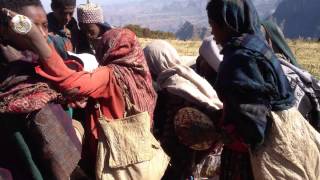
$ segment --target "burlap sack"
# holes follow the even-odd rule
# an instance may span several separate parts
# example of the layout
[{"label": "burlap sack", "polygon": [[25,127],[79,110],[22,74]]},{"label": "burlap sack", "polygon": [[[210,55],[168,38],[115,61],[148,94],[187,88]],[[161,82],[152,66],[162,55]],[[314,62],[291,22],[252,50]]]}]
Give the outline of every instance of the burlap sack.
[{"label": "burlap sack", "polygon": [[154,137],[150,131],[150,117],[147,111],[121,119],[115,120],[111,122],[103,118],[99,119],[101,127],[102,133],[100,133],[98,145],[96,171],[96,179],[101,180],[160,180],[162,177],[169,163],[169,158],[165,152],[164,152],[159,143]]},{"label": "burlap sack", "polygon": [[256,180],[316,180],[320,179],[320,173],[319,169],[320,161],[320,135],[302,116],[296,108],[292,108],[288,110],[277,112],[272,112],[272,126],[269,134],[263,146],[251,153],[251,160],[254,176]]}]

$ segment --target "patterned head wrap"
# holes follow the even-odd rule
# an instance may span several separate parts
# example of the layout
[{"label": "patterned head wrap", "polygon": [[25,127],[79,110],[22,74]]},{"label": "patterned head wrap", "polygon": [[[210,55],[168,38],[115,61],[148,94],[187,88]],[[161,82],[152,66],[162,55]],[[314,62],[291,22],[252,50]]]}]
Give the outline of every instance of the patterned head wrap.
[{"label": "patterned head wrap", "polygon": [[87,4],[81,4],[77,9],[78,22],[83,23],[103,23],[104,21],[103,15],[103,11],[102,9],[99,5],[88,2]]},{"label": "patterned head wrap", "polygon": [[104,33],[97,49],[96,57],[100,65],[107,66],[111,68],[116,76],[115,76],[118,83],[121,82],[127,87],[128,94],[132,103],[135,105],[138,110],[143,111],[148,111],[151,116],[153,116],[153,112],[155,107],[157,95],[153,88],[151,75],[146,61],[144,55],[137,38],[134,32],[133,32],[128,29],[114,28]]}]

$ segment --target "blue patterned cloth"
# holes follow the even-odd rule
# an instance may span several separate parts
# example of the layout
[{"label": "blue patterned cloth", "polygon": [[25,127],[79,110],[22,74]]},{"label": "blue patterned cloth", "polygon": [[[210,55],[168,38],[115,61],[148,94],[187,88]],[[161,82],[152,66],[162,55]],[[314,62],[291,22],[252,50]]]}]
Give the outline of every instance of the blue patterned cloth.
[{"label": "blue patterned cloth", "polygon": [[259,36],[248,34],[244,34],[240,37],[236,37],[229,41],[224,47],[222,51],[224,58],[220,66],[215,87],[220,98],[224,104],[225,117],[223,122],[225,125],[232,124],[236,127],[237,131],[246,143],[253,145],[260,144],[263,140],[267,123],[267,115],[270,110],[275,111],[285,110],[293,106],[294,97],[288,81],[281,68],[279,61],[272,51],[263,40]]},{"label": "blue patterned cloth", "polygon": [[261,24],[256,10],[250,0],[211,0],[207,6],[209,21],[219,25],[227,30],[229,38],[226,43],[222,44],[223,48],[222,53],[224,58],[219,68],[215,88],[219,97],[224,104],[223,111],[223,118],[221,122],[221,127],[222,133],[226,135],[224,151],[222,152],[220,180],[250,180],[254,179],[249,156],[248,149],[254,150],[258,146],[263,143],[266,134],[268,134],[268,130],[271,122],[268,117],[271,110],[275,111],[287,109],[293,105],[294,98],[288,82],[281,68],[280,63],[270,48],[268,47],[260,30]]}]

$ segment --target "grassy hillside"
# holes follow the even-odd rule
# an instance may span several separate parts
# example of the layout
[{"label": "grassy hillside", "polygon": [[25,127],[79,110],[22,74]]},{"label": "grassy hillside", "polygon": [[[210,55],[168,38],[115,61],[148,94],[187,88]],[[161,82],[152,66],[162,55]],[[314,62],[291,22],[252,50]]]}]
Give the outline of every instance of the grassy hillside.
[{"label": "grassy hillside", "polygon": [[[180,56],[198,56],[198,50],[201,44],[201,41],[190,41],[172,40],[166,40],[170,43],[176,48]],[[155,39],[138,38],[141,44],[142,47],[146,47],[144,46],[149,43]]]},{"label": "grassy hillside", "polygon": [[316,76],[320,79],[320,42],[308,41],[296,40],[298,41],[289,41],[289,45],[291,48],[297,59],[302,66],[311,73]]},{"label": "grassy hillside", "polygon": [[[310,41],[294,40],[296,41],[289,41],[289,45],[294,53],[300,64],[307,70],[314,75],[320,79],[320,42]],[[168,40],[177,50],[181,56],[198,56],[198,50],[201,44],[201,41],[186,41],[172,40]],[[153,40],[151,39],[146,39],[140,38],[140,42],[143,47],[148,43],[149,43]]]}]

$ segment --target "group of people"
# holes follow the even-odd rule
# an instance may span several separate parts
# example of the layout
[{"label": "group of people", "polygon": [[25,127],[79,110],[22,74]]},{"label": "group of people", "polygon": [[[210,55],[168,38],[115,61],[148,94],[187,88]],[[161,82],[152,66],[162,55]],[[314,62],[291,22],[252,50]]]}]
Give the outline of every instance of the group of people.
[{"label": "group of people", "polygon": [[[209,0],[206,10],[213,35],[203,40],[195,66],[188,67],[173,46],[164,40],[155,40],[142,49],[134,32],[124,28],[113,27],[104,21],[102,7],[90,2],[76,7],[76,0],[52,0],[51,7],[53,12],[46,14],[40,0],[0,0],[1,15],[0,24],[0,178],[9,179],[156,179],[180,180],[191,179],[249,180],[254,179],[319,179],[320,143],[320,82],[307,72],[302,70],[286,42],[280,28],[271,20],[261,22],[251,0]],[[85,68],[96,61],[96,68]],[[77,20],[72,16],[77,8]],[[80,52],[92,55],[81,57]]]}]

